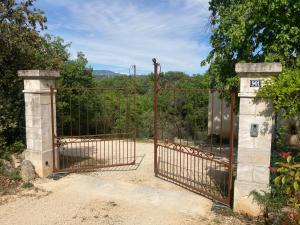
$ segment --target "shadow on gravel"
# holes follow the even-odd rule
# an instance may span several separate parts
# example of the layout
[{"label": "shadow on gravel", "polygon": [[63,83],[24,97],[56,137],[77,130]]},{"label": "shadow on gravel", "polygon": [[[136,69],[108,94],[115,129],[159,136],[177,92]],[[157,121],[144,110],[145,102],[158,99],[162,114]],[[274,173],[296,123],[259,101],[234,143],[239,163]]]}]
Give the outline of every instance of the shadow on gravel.
[{"label": "shadow on gravel", "polygon": [[122,166],[114,167],[109,167],[100,169],[99,171],[126,171],[137,170],[140,166],[143,160],[144,160],[145,154],[144,155],[136,156],[136,163],[133,165]]}]

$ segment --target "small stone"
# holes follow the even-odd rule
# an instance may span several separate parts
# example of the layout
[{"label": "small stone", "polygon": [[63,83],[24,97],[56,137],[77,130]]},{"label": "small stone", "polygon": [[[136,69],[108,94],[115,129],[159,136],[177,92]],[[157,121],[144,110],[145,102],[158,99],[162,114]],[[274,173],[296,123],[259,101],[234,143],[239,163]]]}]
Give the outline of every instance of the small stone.
[{"label": "small stone", "polygon": [[21,165],[21,170],[20,174],[22,179],[24,182],[28,182],[34,179],[35,177],[35,170],[33,164],[28,160],[24,160]]}]

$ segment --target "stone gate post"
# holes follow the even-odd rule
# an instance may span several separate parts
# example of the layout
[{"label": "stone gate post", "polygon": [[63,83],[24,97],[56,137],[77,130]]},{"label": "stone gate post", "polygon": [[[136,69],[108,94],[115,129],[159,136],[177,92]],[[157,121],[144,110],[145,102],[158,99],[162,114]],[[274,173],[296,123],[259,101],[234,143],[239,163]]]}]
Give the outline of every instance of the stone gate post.
[{"label": "stone gate post", "polygon": [[266,99],[261,99],[255,100],[256,93],[264,83],[268,79],[272,76],[278,75],[282,70],[282,65],[279,63],[238,63],[235,67],[235,71],[240,77],[240,92],[238,95],[240,99],[239,120],[238,145],[237,162],[237,178],[235,182],[234,193],[234,211],[245,213],[255,216],[260,213],[260,208],[249,195],[252,190],[263,191],[267,191],[269,183],[269,170],[271,154],[271,148],[273,128],[273,108],[271,102]]},{"label": "stone gate post", "polygon": [[[26,136],[27,148],[25,152],[25,159],[30,160],[35,167],[36,173],[41,177],[45,177],[53,172],[52,138],[51,102],[50,86],[55,87],[55,79],[59,77],[59,72],[55,71],[35,70],[22,70],[18,72],[18,76],[24,79],[24,89],[25,107],[26,129]],[[55,97],[53,98],[54,112],[54,124],[55,132],[56,134]]]}]

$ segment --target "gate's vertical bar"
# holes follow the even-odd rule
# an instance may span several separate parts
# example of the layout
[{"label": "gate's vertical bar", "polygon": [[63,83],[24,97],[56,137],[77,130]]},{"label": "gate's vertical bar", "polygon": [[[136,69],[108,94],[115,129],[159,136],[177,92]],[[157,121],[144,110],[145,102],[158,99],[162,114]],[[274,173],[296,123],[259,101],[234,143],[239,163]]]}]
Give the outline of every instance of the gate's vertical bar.
[{"label": "gate's vertical bar", "polygon": [[235,88],[232,87],[230,91],[230,144],[229,159],[228,172],[229,172],[228,191],[228,205],[231,205],[232,193],[233,175],[233,170],[234,144],[234,116],[235,98]]},{"label": "gate's vertical bar", "polygon": [[80,137],[81,133],[80,131],[81,127],[81,123],[80,125],[81,121],[80,123],[81,115],[81,107],[80,103],[82,102],[80,102],[81,94],[80,89],[78,89],[78,134]]},{"label": "gate's vertical bar", "polygon": [[[136,102],[136,65],[133,65],[134,71],[134,94],[133,92],[134,96],[134,109],[135,113],[137,113]],[[136,162],[136,136],[137,130],[136,132],[137,125],[136,120],[136,116],[134,116],[134,165]]]},{"label": "gate's vertical bar", "polygon": [[57,171],[56,170],[55,157],[56,157],[55,150],[55,133],[54,128],[55,130],[54,125],[54,109],[53,102],[54,104],[53,98],[54,90],[53,92],[53,87],[51,84],[50,88],[51,108],[51,121],[52,137],[52,148],[53,164],[53,172]]},{"label": "gate's vertical bar", "polygon": [[158,139],[157,141],[158,130],[157,123],[158,117],[157,112],[158,90],[158,64],[155,58],[153,58],[154,68],[154,106],[153,104],[154,110],[154,172],[156,177],[157,175],[157,145]]},{"label": "gate's vertical bar", "polygon": [[212,88],[211,93],[212,98],[211,103],[211,122],[210,137],[210,146],[211,144],[210,149],[212,153],[213,150],[213,132],[214,126],[213,128],[214,124],[214,91]]},{"label": "gate's vertical bar", "polygon": [[70,85],[69,92],[69,111],[70,125],[70,136],[73,136],[73,132],[72,119],[72,99],[71,101],[72,93],[72,89]]}]

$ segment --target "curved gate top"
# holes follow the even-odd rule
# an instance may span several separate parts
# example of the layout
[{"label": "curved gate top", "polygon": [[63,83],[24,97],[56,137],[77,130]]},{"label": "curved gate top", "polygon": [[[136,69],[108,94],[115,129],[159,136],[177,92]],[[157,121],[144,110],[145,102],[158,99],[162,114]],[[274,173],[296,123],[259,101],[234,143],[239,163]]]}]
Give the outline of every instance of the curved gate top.
[{"label": "curved gate top", "polygon": [[[181,83],[170,84],[163,76],[159,76],[159,64],[154,58],[154,87],[153,102],[154,122],[153,126],[154,156],[154,172],[156,176],[175,183],[190,190],[206,196],[227,205],[231,205],[232,199],[232,190],[234,151],[234,116],[235,92],[231,91],[191,88],[187,88]],[[73,171],[92,170],[98,168],[131,165],[136,164],[136,122],[137,112],[135,75],[126,88],[66,88],[50,89],[51,95],[52,127],[53,167],[55,171]],[[228,136],[225,131],[230,131]],[[219,103],[218,108],[215,103]]]},{"label": "curved gate top", "polygon": [[[154,112],[154,172],[156,176],[175,183],[181,186],[227,205],[231,205],[232,199],[233,162],[234,158],[234,115],[235,91],[230,91],[199,89],[195,88],[191,89],[187,89],[181,84],[174,86],[170,86],[163,78],[159,76],[158,68],[160,67],[159,63],[153,58],[154,66],[154,104],[153,108]],[[229,129],[230,131],[228,137],[225,133],[225,122],[230,124]],[[214,100],[220,103],[218,110],[214,109],[215,105]]]}]

